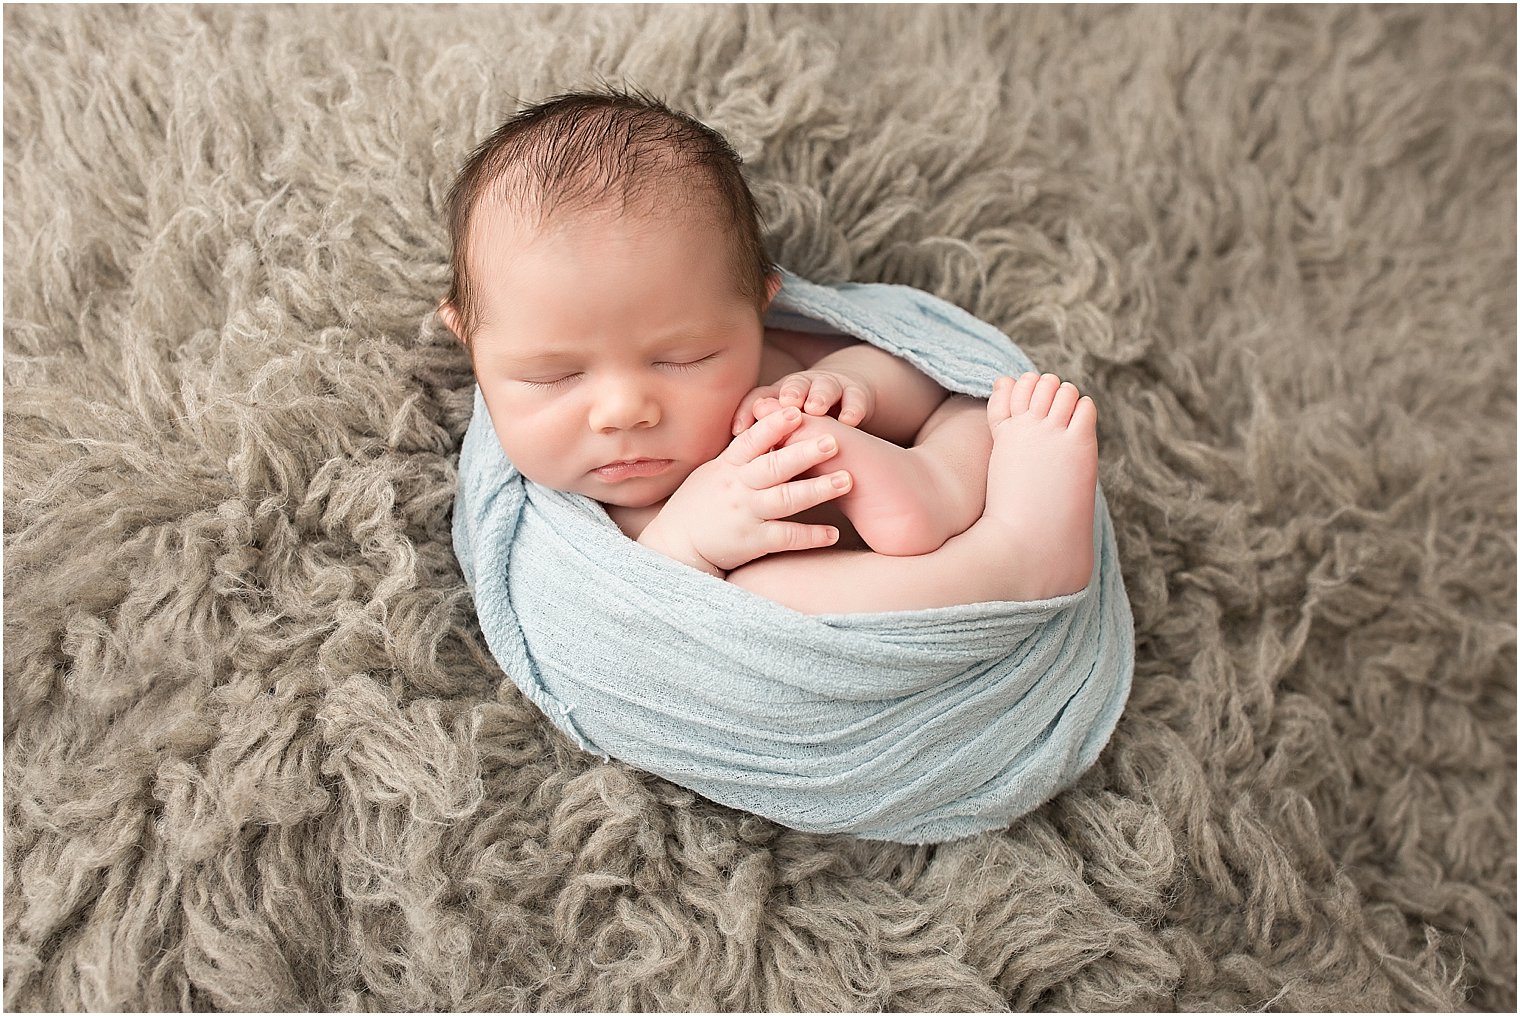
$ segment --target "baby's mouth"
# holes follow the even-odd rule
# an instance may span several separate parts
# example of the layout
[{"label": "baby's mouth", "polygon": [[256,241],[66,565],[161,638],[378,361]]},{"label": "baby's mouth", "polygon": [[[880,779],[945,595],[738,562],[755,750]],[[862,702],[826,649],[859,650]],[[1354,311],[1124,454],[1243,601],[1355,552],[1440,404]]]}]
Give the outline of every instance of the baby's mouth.
[{"label": "baby's mouth", "polygon": [[643,458],[638,460],[614,462],[594,469],[593,474],[608,482],[616,482],[627,479],[653,476],[664,472],[673,465],[674,460]]}]

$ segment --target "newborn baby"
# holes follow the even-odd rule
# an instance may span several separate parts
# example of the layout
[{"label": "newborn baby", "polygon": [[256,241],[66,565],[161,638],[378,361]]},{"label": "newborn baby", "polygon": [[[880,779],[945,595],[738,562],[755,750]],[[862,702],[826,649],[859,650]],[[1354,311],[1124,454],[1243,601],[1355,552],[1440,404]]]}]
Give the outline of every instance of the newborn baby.
[{"label": "newborn baby", "polygon": [[951,393],[898,357],[853,338],[765,328],[764,315],[781,282],[764,249],[758,214],[734,152],[718,133],[647,96],[610,92],[563,95],[513,116],[471,155],[448,197],[454,281],[438,312],[467,350],[497,438],[509,460],[529,481],[595,498],[630,540],[803,612],[826,613],[911,609],[988,601],[1041,599],[1081,590],[1090,578],[1097,454],[1095,406],[1052,374],[999,379],[989,401]]}]

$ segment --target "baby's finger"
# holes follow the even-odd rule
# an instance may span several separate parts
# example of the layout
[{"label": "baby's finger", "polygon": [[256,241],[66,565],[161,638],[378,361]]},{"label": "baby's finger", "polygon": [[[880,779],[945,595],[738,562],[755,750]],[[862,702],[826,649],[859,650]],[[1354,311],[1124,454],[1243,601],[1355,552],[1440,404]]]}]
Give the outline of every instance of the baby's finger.
[{"label": "baby's finger", "polygon": [[782,407],[801,407],[812,385],[810,377],[797,375],[782,379],[778,395]]},{"label": "baby's finger", "polygon": [[853,426],[859,426],[865,418],[867,410],[865,396],[856,389],[850,388],[844,390],[841,408],[838,419],[841,423]]},{"label": "baby's finger", "polygon": [[758,517],[771,520],[786,518],[849,492],[854,481],[848,472],[839,471],[827,475],[789,482],[758,492]]},{"label": "baby's finger", "polygon": [[769,415],[757,421],[734,439],[719,457],[735,466],[741,466],[768,452],[798,425],[802,417],[801,411],[794,408]]},{"label": "baby's finger", "polygon": [[751,404],[751,411],[756,419],[765,417],[781,410],[781,406],[778,400],[773,396],[766,396],[758,399]]},{"label": "baby's finger", "polygon": [[837,440],[831,435],[826,435],[816,440],[799,440],[761,456],[746,465],[741,475],[747,484],[754,489],[759,490],[773,487],[793,478],[802,472],[834,456],[839,450]]},{"label": "baby's finger", "polygon": [[736,435],[744,431],[760,418],[772,411],[765,403],[775,403],[776,385],[758,387],[750,391],[741,401],[734,417],[732,433]]},{"label": "baby's finger", "polygon": [[811,415],[823,415],[840,400],[843,393],[843,387],[836,379],[826,376],[816,378],[802,408]]},{"label": "baby's finger", "polygon": [[786,551],[816,549],[833,545],[839,539],[839,532],[835,527],[788,522],[773,521],[763,524],[761,531],[766,554]]}]

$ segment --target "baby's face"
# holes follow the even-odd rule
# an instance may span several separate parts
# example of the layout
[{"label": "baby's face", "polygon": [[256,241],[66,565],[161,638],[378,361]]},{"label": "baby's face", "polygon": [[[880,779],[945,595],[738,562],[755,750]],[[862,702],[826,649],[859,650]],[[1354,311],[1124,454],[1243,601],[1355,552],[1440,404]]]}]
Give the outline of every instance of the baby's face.
[{"label": "baby's face", "polygon": [[[762,314],[733,285],[727,243],[712,229],[686,215],[658,221],[602,216],[527,235],[503,213],[480,209],[472,263],[480,318],[470,349],[476,377],[504,452],[525,477],[550,488],[584,494],[608,504],[640,508],[665,500],[695,468],[719,454],[733,438],[729,426],[740,399],[757,384],[763,332]],[[598,468],[632,459],[668,460],[649,476]]]}]

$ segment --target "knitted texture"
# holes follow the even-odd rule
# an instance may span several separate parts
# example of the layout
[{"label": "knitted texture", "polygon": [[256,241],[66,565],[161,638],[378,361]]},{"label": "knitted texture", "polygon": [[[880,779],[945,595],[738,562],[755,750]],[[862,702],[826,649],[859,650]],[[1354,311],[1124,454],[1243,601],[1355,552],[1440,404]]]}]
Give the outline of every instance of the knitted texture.
[{"label": "knitted texture", "polygon": [[[1515,9],[1510,5],[257,7],[8,5],[4,11],[4,1002],[12,1010],[1071,1010],[1511,1010],[1515,1007]],[[516,107],[599,79],[651,89],[727,134],[745,158],[776,259],[807,280],[909,284],[964,308],[1097,401],[1101,478],[1137,636],[1133,690],[1107,747],[1077,784],[1005,829],[938,846],[900,846],[790,830],[576,749],[507,679],[488,651],[450,543],[457,456],[473,409],[469,360],[432,313],[449,280],[442,198],[468,151]]]}]

